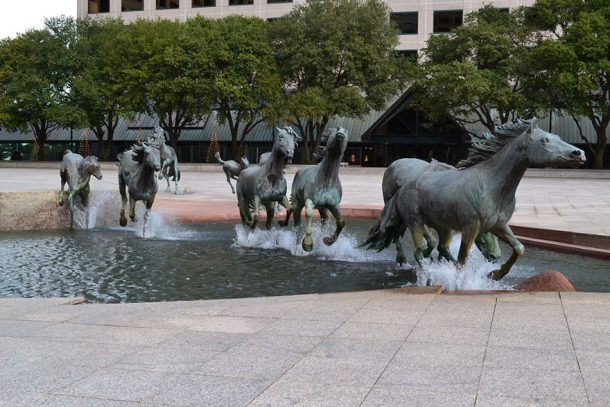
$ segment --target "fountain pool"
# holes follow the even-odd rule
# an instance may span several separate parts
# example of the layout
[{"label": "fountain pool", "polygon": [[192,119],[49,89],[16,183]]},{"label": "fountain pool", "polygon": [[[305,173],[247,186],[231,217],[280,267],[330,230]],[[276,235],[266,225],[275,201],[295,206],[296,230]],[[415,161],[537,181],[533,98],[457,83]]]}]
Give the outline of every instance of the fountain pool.
[{"label": "fountain pool", "polygon": [[[487,279],[486,274],[495,266],[486,262],[475,248],[464,271],[459,271],[451,264],[434,262],[426,265],[423,272],[415,273],[412,266],[400,267],[394,262],[394,249],[378,253],[357,248],[358,242],[362,241],[372,221],[349,220],[344,233],[334,246],[327,247],[320,241],[325,232],[320,225],[314,228],[315,250],[306,254],[296,243],[292,229],[257,230],[253,232],[233,223],[216,223],[170,226],[163,224],[158,217],[153,217],[151,238],[142,239],[135,229],[105,228],[72,232],[62,231],[8,232],[0,235],[0,296],[38,297],[53,296],[82,296],[89,302],[140,302],[303,294],[389,288],[424,284],[428,276],[434,284],[441,284],[448,289],[508,289],[522,279],[551,268],[563,272],[578,290],[610,292],[610,262],[601,260],[529,248],[507,277],[499,283]],[[458,239],[454,239],[453,253],[457,253]]]}]

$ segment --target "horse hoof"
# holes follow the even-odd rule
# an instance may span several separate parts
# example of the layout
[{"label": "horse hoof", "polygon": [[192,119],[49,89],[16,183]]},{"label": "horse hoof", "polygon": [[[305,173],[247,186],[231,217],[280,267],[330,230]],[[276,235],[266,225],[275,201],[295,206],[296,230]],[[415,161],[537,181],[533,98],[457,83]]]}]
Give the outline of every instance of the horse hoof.
[{"label": "horse hoof", "polygon": [[120,221],[120,226],[125,227],[127,224],[127,219],[125,218],[121,218]]},{"label": "horse hoof", "polygon": [[278,221],[279,226],[282,227],[286,227],[288,224],[288,222],[282,221]]},{"label": "horse hoof", "polygon": [[488,278],[490,278],[495,281],[498,281],[502,279],[505,275],[506,274],[503,274],[501,270],[494,270],[488,274]]},{"label": "horse hoof", "polygon": [[302,247],[305,252],[311,252],[313,249],[313,242],[311,238],[312,237],[305,237],[302,243]]},{"label": "horse hoof", "polygon": [[397,254],[396,261],[402,268],[402,265],[406,263],[407,261],[405,256],[398,256]]},{"label": "horse hoof", "polygon": [[329,246],[335,243],[336,242],[336,238],[333,236],[331,237],[324,237],[323,240],[324,244],[328,246]]}]

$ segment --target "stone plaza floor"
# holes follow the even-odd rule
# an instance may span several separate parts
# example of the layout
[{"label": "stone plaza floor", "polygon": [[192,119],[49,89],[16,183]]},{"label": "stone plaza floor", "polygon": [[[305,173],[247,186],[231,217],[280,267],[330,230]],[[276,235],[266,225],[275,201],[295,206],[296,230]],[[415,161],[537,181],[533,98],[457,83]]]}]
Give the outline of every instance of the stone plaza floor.
[{"label": "stone plaza floor", "polygon": [[[423,406],[561,406],[610,406],[610,294],[580,293],[441,293],[432,287],[328,294],[199,301],[122,304],[77,304],[69,298],[0,298],[0,406]],[[560,177],[532,171],[524,178],[518,190],[513,224],[610,236],[610,174],[572,172]],[[218,166],[185,167],[181,188],[188,192],[178,196],[159,190],[159,208],[180,202],[195,204],[214,200],[235,212],[235,199]],[[349,168],[341,171],[345,207],[381,208],[381,169]],[[0,167],[0,192],[46,191],[59,189],[58,169]],[[116,167],[106,165],[102,181],[92,180],[92,190],[117,190]],[[290,182],[295,167],[287,169]]]}]

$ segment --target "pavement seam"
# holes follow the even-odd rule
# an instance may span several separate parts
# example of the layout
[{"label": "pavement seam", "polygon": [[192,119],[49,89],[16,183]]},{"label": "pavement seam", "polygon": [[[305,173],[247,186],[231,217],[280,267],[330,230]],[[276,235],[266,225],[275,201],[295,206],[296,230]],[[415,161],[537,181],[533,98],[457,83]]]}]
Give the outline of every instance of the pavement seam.
[{"label": "pavement seam", "polygon": [[583,384],[583,388],[584,388],[588,403],[591,404],[591,399],[588,392],[586,382],[585,382],[577,352],[575,347],[574,342],[571,331],[570,326],[565,310],[562,297],[561,292],[557,292],[559,297],[562,310],[566,323],[572,347],[580,375],[581,380]]},{"label": "pavement seam", "polygon": [[483,375],[484,370],[487,351],[489,347],[489,341],[494,322],[496,309],[498,301],[497,297],[496,295],[492,317],[489,328],[488,336],[483,357],[481,368],[481,373],[479,378],[479,382],[477,387],[477,391],[475,395],[475,398],[473,406],[476,406]]},{"label": "pavement seam", "polygon": [[402,348],[406,342],[409,337],[417,326],[428,310],[431,305],[434,301],[439,295],[438,292],[430,301],[428,304],[403,341],[402,340],[403,344],[400,345],[392,357],[388,362],[382,371],[379,375],[375,382],[371,387],[359,405],[359,407],[363,405],[363,404],[369,396],[371,392],[375,387],[380,379],[383,375],[398,353]]},{"label": "pavement seam", "polygon": [[326,339],[331,338],[332,334],[342,327],[346,322],[350,320],[353,315],[354,315],[368,304],[374,299],[369,297],[368,300],[359,307],[350,317],[345,320],[331,332],[323,338],[321,341],[308,352],[303,354],[302,357],[297,360],[283,373],[274,380],[254,398],[248,402],[247,406],[251,405],[255,401],[263,394],[274,384],[279,381],[283,377],[297,364],[307,356],[311,354],[315,349],[319,347],[322,342]]}]

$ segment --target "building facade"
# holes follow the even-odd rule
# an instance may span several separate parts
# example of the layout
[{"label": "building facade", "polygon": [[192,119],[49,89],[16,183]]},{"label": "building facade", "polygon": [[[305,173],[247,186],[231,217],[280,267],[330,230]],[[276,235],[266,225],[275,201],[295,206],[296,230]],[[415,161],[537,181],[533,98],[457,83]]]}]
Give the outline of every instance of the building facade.
[{"label": "building facade", "polygon": [[[304,0],[289,1],[283,0],[77,0],[77,17],[120,17],[127,22],[132,22],[139,18],[155,19],[162,18],[183,20],[198,15],[213,18],[219,18],[235,14],[259,17],[263,19],[272,19],[280,17],[290,11],[295,4],[304,3]],[[449,32],[454,27],[462,24],[464,16],[487,4],[506,9],[532,5],[535,0],[386,0],[392,11],[391,18],[397,25],[400,31],[400,43],[397,49],[401,51],[416,51],[424,47],[429,36],[435,33]]]}]

